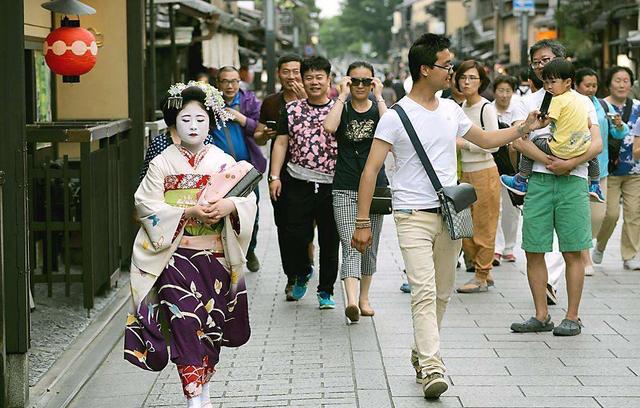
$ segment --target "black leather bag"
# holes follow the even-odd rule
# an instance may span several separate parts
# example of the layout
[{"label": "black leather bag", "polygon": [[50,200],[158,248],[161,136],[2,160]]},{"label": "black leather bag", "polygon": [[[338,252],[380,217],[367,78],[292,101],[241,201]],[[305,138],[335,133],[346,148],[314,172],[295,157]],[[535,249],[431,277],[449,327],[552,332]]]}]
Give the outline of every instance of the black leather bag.
[{"label": "black leather bag", "polygon": [[225,196],[225,198],[232,197],[246,197],[253,192],[256,187],[264,175],[254,168],[252,168]]},{"label": "black leather bag", "polygon": [[397,112],[423,166],[436,192],[440,202],[443,219],[447,227],[450,236],[452,240],[464,238],[471,238],[473,235],[473,226],[470,207],[477,199],[477,195],[473,186],[467,183],[461,183],[455,186],[443,187],[440,182],[412,125],[403,108],[397,104],[392,107]]},{"label": "black leather bag", "polygon": [[391,191],[389,187],[376,187],[373,196],[370,208],[370,214],[377,214],[382,215],[391,214],[393,210],[392,205],[392,195]]}]

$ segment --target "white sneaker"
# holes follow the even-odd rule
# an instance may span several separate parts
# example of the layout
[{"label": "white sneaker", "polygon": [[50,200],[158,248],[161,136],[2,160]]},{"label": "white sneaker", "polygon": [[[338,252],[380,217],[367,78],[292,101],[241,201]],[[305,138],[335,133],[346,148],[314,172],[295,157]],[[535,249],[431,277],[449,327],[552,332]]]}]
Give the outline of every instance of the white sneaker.
[{"label": "white sneaker", "polygon": [[640,261],[634,258],[630,259],[623,262],[624,268],[624,269],[629,270],[640,270]]},{"label": "white sneaker", "polygon": [[591,254],[592,262],[595,264],[601,264],[603,259],[603,252],[598,250],[595,246]]},{"label": "white sneaker", "polygon": [[594,267],[591,265],[587,266],[585,266],[585,276],[593,276],[594,272]]}]

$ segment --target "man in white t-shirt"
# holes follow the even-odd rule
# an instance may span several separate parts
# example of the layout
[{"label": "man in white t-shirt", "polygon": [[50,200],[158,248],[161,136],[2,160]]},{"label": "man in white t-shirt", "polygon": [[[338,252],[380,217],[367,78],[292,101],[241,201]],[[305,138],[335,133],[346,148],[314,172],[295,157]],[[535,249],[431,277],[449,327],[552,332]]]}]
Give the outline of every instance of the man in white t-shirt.
[{"label": "man in white t-shirt", "polygon": [[[581,251],[592,246],[589,200],[587,185],[587,161],[597,156],[603,147],[594,105],[587,97],[573,91],[589,113],[592,142],[588,151],[580,156],[566,160],[544,154],[530,140],[514,142],[514,147],[526,156],[535,160],[530,186],[534,190],[527,193],[523,210],[523,248],[527,255],[527,273],[536,311],[535,316],[526,321],[512,324],[511,329],[516,332],[530,332],[553,331],[553,335],[570,336],[581,334],[581,324],[578,313],[584,280],[584,267],[581,257]],[[561,323],[556,328],[548,313],[547,299],[549,291],[549,303],[554,303],[555,291],[548,281],[545,254],[553,251],[554,232],[558,239],[558,245],[566,264],[568,303],[567,313]],[[566,57],[564,48],[558,41],[540,40],[530,48],[531,65],[539,79],[544,66],[553,59]],[[528,110],[540,107],[546,90],[541,89],[523,97],[512,118],[515,126],[526,118]],[[557,281],[562,271],[557,265],[557,254],[548,259],[554,265],[552,281]],[[529,138],[551,137],[550,126],[532,133]]]},{"label": "man in white t-shirt", "polygon": [[[422,383],[425,398],[438,398],[448,387],[443,375],[445,367],[440,357],[439,330],[454,285],[456,264],[461,246],[461,240],[451,240],[443,220],[437,195],[396,111],[388,110],[381,118],[376,129],[375,136],[360,182],[358,196],[358,211],[352,245],[362,252],[371,244],[371,233],[369,211],[377,175],[389,150],[394,154],[396,169],[392,184],[394,214],[399,242],[411,289],[411,303],[415,342],[412,352],[412,360],[418,380]],[[452,100],[438,98],[435,93],[449,87],[452,72],[452,55],[448,50],[449,40],[445,37],[433,34],[424,34],[411,47],[408,58],[413,84],[410,94],[397,102],[405,111],[442,185],[455,186],[457,182],[456,155],[456,137],[463,137],[474,144],[487,149],[503,145],[541,127],[536,112],[532,112],[524,123],[512,128],[487,132],[472,124],[459,106]]]}]

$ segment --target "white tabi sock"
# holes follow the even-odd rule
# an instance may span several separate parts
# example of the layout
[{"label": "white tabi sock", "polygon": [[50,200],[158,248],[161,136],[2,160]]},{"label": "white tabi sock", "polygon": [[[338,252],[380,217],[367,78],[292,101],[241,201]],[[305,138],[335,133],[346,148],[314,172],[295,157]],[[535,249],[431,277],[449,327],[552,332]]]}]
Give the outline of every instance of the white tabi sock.
[{"label": "white tabi sock", "polygon": [[204,384],[203,383],[201,398],[202,408],[211,408],[212,406],[210,399],[209,388],[209,382],[208,382]]},{"label": "white tabi sock", "polygon": [[202,408],[202,401],[201,396],[199,396],[189,399],[187,399],[187,408]]}]

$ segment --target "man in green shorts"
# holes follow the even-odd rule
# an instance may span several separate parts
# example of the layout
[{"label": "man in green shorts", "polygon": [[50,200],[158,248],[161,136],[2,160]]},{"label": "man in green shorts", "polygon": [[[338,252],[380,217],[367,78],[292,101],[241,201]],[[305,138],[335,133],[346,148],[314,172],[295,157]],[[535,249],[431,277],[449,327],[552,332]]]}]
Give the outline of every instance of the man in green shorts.
[{"label": "man in green shorts", "polygon": [[[535,316],[524,322],[513,323],[511,329],[515,332],[532,332],[553,331],[553,335],[570,336],[581,334],[581,323],[578,313],[584,280],[584,265],[581,258],[581,251],[592,247],[587,168],[586,162],[595,157],[603,149],[594,105],[589,99],[577,93],[580,103],[584,103],[589,115],[592,143],[588,151],[580,156],[566,160],[546,155],[529,140],[514,141],[514,148],[535,161],[523,210],[522,246],[527,256],[527,275],[536,311]],[[553,252],[554,231],[558,238],[559,249],[566,264],[566,273],[568,306],[566,316],[556,328],[547,309],[547,282],[548,276],[544,253]],[[559,42],[542,40],[532,46],[529,53],[532,67],[540,78],[544,65],[556,58],[565,58],[565,49]],[[523,97],[514,111],[513,120],[515,125],[525,119],[528,112],[541,106],[545,90],[541,90]],[[550,137],[551,133],[549,127],[531,133],[530,138]]]}]

